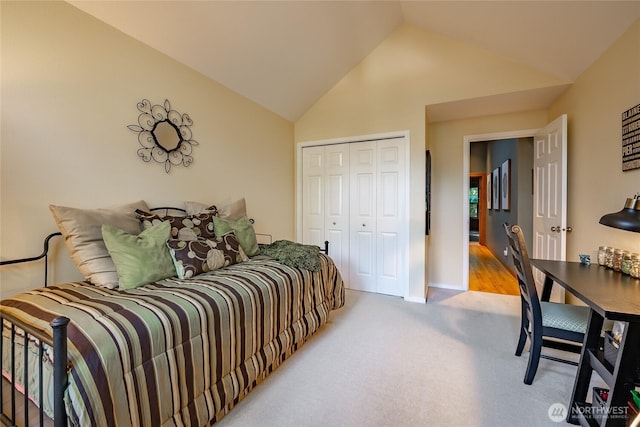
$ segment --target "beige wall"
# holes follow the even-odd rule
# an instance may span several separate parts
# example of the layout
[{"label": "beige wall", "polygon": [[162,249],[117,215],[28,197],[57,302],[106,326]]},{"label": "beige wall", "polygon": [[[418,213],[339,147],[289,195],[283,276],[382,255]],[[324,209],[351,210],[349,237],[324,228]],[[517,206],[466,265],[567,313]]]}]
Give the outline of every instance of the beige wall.
[{"label": "beige wall", "polygon": [[454,213],[463,211],[461,194],[464,184],[461,173],[462,139],[469,135],[539,128],[562,114],[568,114],[568,223],[574,230],[567,235],[567,260],[577,261],[580,253],[590,253],[594,259],[598,245],[611,245],[640,252],[640,240],[636,234],[605,227],[597,224],[601,215],[622,209],[625,199],[640,191],[640,170],[621,172],[621,112],[640,103],[640,20],[629,30],[547,110],[429,124],[430,148],[436,161],[434,165],[433,213],[432,224],[433,231],[429,244],[429,283],[440,286],[465,289],[462,277],[463,265],[459,264],[464,230]]},{"label": "beige wall", "polygon": [[463,169],[463,156],[470,151],[468,145],[464,143],[465,136],[506,133],[537,129],[543,127],[547,122],[547,113],[545,110],[522,112],[435,123],[429,124],[429,133],[430,147],[433,158],[432,174],[434,185],[432,191],[432,231],[429,244],[428,271],[429,285],[455,289],[466,289],[468,284],[463,278],[463,273],[468,267],[467,260],[463,255],[463,249],[467,241],[465,235],[468,232],[464,222],[468,216],[463,205],[464,201],[465,188],[468,184],[468,175]]},{"label": "beige wall", "polygon": [[[638,191],[639,171],[620,171],[620,113],[640,101],[640,26],[638,22],[547,111],[537,111],[426,125],[425,105],[554,86],[567,82],[533,70],[499,56],[405,24],[380,45],[293,125],[246,99],[62,2],[2,2],[0,7],[2,48],[0,162],[0,255],[3,259],[31,255],[41,251],[41,238],[56,228],[47,207],[50,203],[84,207],[103,207],[145,198],[150,204],[178,204],[185,199],[212,202],[245,196],[258,231],[271,233],[278,238],[294,238],[295,151],[291,143],[408,130],[411,142],[410,235],[410,296],[421,299],[425,292],[426,248],[429,244],[429,282],[461,288],[462,225],[451,219],[461,215],[464,179],[461,167],[464,135],[536,128],[562,113],[569,114],[569,223],[574,229],[568,240],[568,259],[576,259],[579,252],[593,253],[600,243],[640,251],[638,235],[597,225],[600,214],[621,209],[624,199]],[[195,162],[190,168],[176,167],[167,175],[160,164],[146,164],[136,157],[136,135],[125,127],[137,120],[135,104],[145,97],[157,104],[168,98],[174,108],[193,117],[193,138],[201,143],[194,151]],[[0,297],[42,283],[38,268],[10,268],[0,272]],[[433,212],[431,237],[424,239],[424,151],[427,138],[433,155]],[[79,278],[60,243],[52,281]]]},{"label": "beige wall", "polygon": [[[2,259],[29,256],[42,252],[42,237],[56,229],[47,205],[54,204],[81,207],[106,207],[143,199],[151,205],[180,205],[185,199],[213,203],[246,196],[249,214],[255,218],[257,232],[272,233],[276,238],[294,239],[294,171],[293,124],[63,2],[1,2],[2,67],[1,88],[0,252]],[[169,99],[173,108],[192,117],[193,138],[200,143],[194,150],[194,163],[189,167],[174,167],[168,175],[161,164],[144,162],[137,157],[137,137],[126,126],[137,122],[136,103],[145,98],[156,104]],[[0,277],[1,297],[42,284],[40,265],[25,268],[3,267]],[[52,282],[80,278],[62,246],[57,243],[58,258],[52,272]]]},{"label": "beige wall", "polygon": [[621,161],[621,116],[622,112],[640,103],[640,19],[604,54],[600,57],[550,109],[550,117],[568,113],[568,225],[573,226],[573,232],[567,236],[567,259],[577,261],[580,253],[591,254],[594,260],[598,245],[610,245],[640,253],[640,234],[615,229],[597,224],[603,214],[618,211],[623,208],[626,198],[640,192],[640,169],[622,172]]},{"label": "beige wall", "polygon": [[[424,197],[425,175],[425,105],[558,85],[566,82],[515,63],[502,57],[417,28],[405,23],[393,33],[295,123],[295,141],[299,142],[409,130],[411,143],[410,188],[410,296],[417,299],[424,298],[426,290],[425,282],[426,256],[424,230],[425,201]],[[451,207],[458,216],[462,189],[461,152],[462,140],[456,135],[455,139],[436,140],[430,142],[440,153],[434,153],[433,165],[440,170],[450,169],[453,181],[439,182],[434,180],[434,191],[442,191],[446,188],[454,188],[456,201],[448,204],[433,205],[437,209]],[[446,240],[450,231],[457,235],[461,233],[461,223],[443,225],[440,218],[440,225],[432,222],[432,233],[442,233],[441,239]],[[452,258],[458,258],[457,262],[441,265],[440,270],[459,270],[462,242],[458,241],[453,247]],[[435,251],[442,257],[447,256],[443,248],[430,243],[429,258]],[[433,271],[437,278],[446,271]]]}]

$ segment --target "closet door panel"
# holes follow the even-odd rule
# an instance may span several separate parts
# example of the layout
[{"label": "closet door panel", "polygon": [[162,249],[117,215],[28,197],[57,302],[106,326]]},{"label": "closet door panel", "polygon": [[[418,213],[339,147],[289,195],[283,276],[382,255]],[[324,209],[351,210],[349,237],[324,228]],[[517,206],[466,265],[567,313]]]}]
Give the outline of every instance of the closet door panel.
[{"label": "closet door panel", "polygon": [[378,269],[377,274],[377,284],[378,292],[398,296],[403,296],[406,288],[406,280],[403,267],[406,254],[405,247],[407,243],[405,232],[406,217],[405,164],[404,139],[392,139],[378,141],[377,176],[377,193],[376,218],[377,240],[376,257]]},{"label": "closet door panel", "polygon": [[329,241],[329,255],[333,260],[345,281],[348,279],[349,263],[349,233],[342,230],[334,230],[330,229],[326,231],[325,240]]},{"label": "closet door panel", "polygon": [[379,202],[380,210],[379,215],[383,218],[389,218],[393,220],[397,220],[399,216],[398,195],[399,181],[398,172],[384,172],[380,174],[380,184],[378,193],[380,197],[380,204]]},{"label": "closet door panel", "polygon": [[381,258],[381,263],[379,271],[380,276],[387,279],[397,280],[399,273],[399,266],[397,261],[398,257],[396,255],[399,248],[398,245],[399,236],[395,233],[380,233],[380,239],[378,243],[380,248]]},{"label": "closet door panel", "polygon": [[375,206],[374,202],[375,198],[375,176],[371,173],[359,173],[354,177],[355,181],[355,192],[352,196],[356,202],[355,205],[356,210],[354,212],[357,216],[371,220],[375,218]]},{"label": "closet door panel", "polygon": [[351,183],[349,196],[350,200],[350,261],[350,286],[356,289],[377,292],[376,267],[376,178],[376,145],[375,141],[350,144],[350,175]]},{"label": "closet door panel", "polygon": [[352,253],[352,261],[350,279],[350,288],[364,291],[377,292],[376,283],[376,277],[375,254],[371,249],[375,244],[375,234],[367,230],[357,230],[352,236],[351,241],[352,245],[356,250],[355,254]]},{"label": "closet door panel", "polygon": [[324,147],[308,147],[303,150],[303,190],[302,194],[303,202],[303,243],[317,245],[323,247],[325,238],[325,217],[324,212],[325,208],[324,169]]},{"label": "closet door panel", "polygon": [[349,189],[350,175],[349,148],[347,144],[331,145],[325,147],[325,213],[325,240],[329,240],[329,254],[334,261],[345,281],[349,278]]},{"label": "closet door panel", "polygon": [[351,211],[352,223],[369,225],[370,228],[375,225],[376,207],[376,180],[375,153],[376,147],[375,142],[364,142],[360,143],[351,144],[351,166],[350,170],[352,183],[350,190]]}]

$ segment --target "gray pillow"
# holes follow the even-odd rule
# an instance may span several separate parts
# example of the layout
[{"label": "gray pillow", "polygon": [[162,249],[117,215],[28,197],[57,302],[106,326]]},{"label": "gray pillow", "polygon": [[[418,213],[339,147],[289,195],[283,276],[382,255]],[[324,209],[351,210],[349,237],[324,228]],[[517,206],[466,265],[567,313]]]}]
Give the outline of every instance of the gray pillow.
[{"label": "gray pillow", "polygon": [[53,205],[49,206],[59,230],[62,234],[71,257],[81,274],[92,284],[112,289],[118,287],[119,279],[115,265],[105,245],[102,234],[102,225],[106,224],[123,230],[131,234],[139,234],[141,230],[140,223],[134,214],[136,209],[148,210],[147,202],[141,201],[108,209],[83,209]]}]

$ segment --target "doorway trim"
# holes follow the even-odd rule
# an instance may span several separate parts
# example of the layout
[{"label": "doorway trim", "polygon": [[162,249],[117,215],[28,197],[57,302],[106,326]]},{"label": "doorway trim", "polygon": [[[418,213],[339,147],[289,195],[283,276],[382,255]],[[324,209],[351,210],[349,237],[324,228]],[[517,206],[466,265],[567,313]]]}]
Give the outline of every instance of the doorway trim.
[{"label": "doorway trim", "polygon": [[[527,129],[525,130],[520,130],[497,132],[482,134],[465,135],[463,138],[463,180],[464,184],[463,189],[462,218],[462,230],[469,230],[470,221],[469,216],[469,186],[468,184],[470,172],[470,143],[476,142],[507,139],[511,139],[533,137],[540,129]],[[469,288],[469,232],[464,232],[462,242],[462,271],[463,288],[466,292]]]}]

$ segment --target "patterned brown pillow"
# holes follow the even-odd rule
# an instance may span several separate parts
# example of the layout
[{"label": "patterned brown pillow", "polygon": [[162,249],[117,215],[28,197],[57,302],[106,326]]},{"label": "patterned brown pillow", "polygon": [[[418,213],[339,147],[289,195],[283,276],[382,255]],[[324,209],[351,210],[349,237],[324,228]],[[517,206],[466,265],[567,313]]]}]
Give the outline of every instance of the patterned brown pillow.
[{"label": "patterned brown pillow", "polygon": [[181,279],[189,278],[205,272],[211,271],[234,264],[246,261],[248,258],[242,249],[234,233],[230,232],[220,237],[213,239],[181,240],[177,239],[170,239],[167,243],[178,277]]},{"label": "patterned brown pillow", "polygon": [[138,219],[141,223],[144,230],[154,225],[167,220],[171,225],[171,238],[183,240],[195,240],[201,238],[215,238],[215,230],[213,221],[213,217],[217,215],[217,211],[211,210],[208,212],[194,215],[180,216],[175,216],[169,215],[163,216],[137,209],[135,212]]}]

